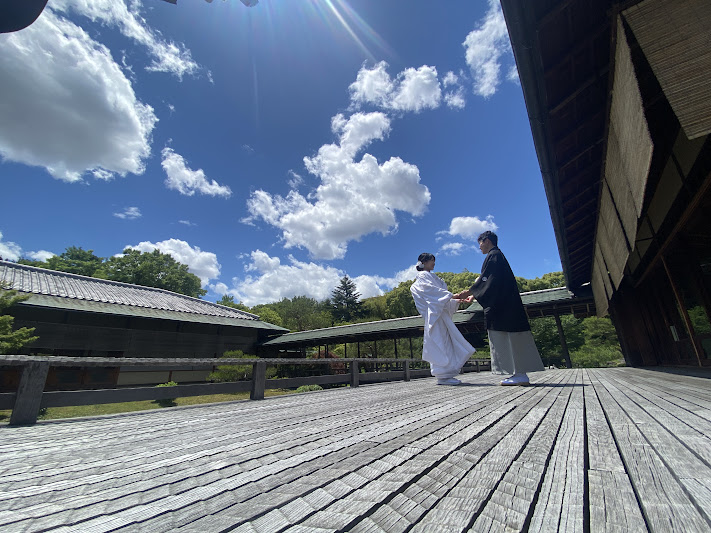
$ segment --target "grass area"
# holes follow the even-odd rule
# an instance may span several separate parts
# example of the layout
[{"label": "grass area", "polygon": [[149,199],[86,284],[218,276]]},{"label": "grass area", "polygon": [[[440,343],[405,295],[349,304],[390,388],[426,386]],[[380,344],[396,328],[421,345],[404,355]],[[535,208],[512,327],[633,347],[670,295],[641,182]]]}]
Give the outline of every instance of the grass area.
[{"label": "grass area", "polygon": [[[127,402],[108,404],[47,408],[45,413],[38,418],[41,420],[51,420],[132,412],[159,409],[163,408],[155,401],[149,400],[145,401]],[[208,395],[179,398],[175,399],[174,406],[184,406],[231,401],[249,399],[249,391],[240,393]],[[297,391],[287,389],[270,389],[265,391],[265,397],[271,397],[294,393]],[[0,423],[8,423],[11,415],[11,410],[0,410]]]}]

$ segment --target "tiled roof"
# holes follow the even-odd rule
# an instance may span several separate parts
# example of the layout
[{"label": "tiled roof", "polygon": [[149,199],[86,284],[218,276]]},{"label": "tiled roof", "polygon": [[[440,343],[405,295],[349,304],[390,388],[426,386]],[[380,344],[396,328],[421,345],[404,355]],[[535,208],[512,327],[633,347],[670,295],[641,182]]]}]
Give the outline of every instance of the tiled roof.
[{"label": "tiled roof", "polygon": [[[557,287],[559,288],[546,289],[521,293],[520,296],[525,307],[529,307],[537,305],[553,303],[564,303],[575,299],[577,297],[566,287]],[[467,309],[468,312],[483,311],[482,305],[475,301]]]},{"label": "tiled roof", "polygon": [[[38,295],[34,302],[32,298],[26,303],[38,305],[54,300],[53,308],[63,300],[67,301],[68,307],[90,311],[94,307],[101,312],[116,312],[120,314],[132,314],[131,307],[143,316],[146,310],[151,310],[168,312],[175,318],[175,313],[245,320],[258,322],[258,316],[247,312],[161,289],[116,282],[18,264],[6,261],[0,261],[0,282],[5,283],[7,288],[16,290],[21,293]],[[90,301],[100,305],[89,305]],[[157,316],[161,313],[149,313]]]}]

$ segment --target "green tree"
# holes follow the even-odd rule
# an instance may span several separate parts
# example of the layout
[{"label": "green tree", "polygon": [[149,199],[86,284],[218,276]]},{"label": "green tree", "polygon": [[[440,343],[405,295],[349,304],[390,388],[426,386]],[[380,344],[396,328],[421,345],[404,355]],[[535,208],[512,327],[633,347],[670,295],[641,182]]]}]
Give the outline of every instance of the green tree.
[{"label": "green tree", "polygon": [[607,347],[620,350],[620,345],[616,331],[609,317],[589,317],[582,320],[582,328],[584,337],[585,345],[589,347]]},{"label": "green tree", "polygon": [[307,296],[298,296],[291,299],[285,298],[274,304],[272,304],[274,309],[283,320],[283,327],[287,328],[291,331],[304,331],[314,329],[318,329],[330,326],[332,321],[330,313],[325,304]]},{"label": "green tree", "polygon": [[[537,346],[543,360],[550,363],[559,361],[562,357],[562,346],[558,332],[557,326],[553,317],[530,319],[531,329]],[[567,347],[570,353],[582,347],[585,342],[581,325],[581,319],[577,319],[572,315],[563,315],[561,318],[561,323],[566,340]]]},{"label": "green tree", "polygon": [[386,296],[384,295],[368,298],[362,301],[364,315],[367,317],[368,321],[383,320],[388,318]]},{"label": "green tree", "polygon": [[279,314],[273,309],[268,307],[264,307],[258,311],[253,309],[252,312],[258,315],[261,321],[283,327],[283,320]]},{"label": "green tree", "polygon": [[410,290],[413,280],[409,280],[401,283],[386,294],[386,301],[388,318],[398,318],[418,315],[418,313]]},{"label": "green tree", "polygon": [[93,277],[101,267],[104,259],[94,254],[92,250],[85,250],[81,247],[69,246],[65,252],[58,256],[53,256],[44,261],[34,261],[27,259],[20,259],[17,263],[59,271]]},{"label": "green tree", "polygon": [[234,297],[231,295],[223,295],[220,300],[216,301],[216,303],[225,306],[229,307],[248,312],[250,312],[250,308],[241,302],[237,303],[234,302]]},{"label": "green tree", "polygon": [[14,317],[5,313],[9,308],[14,305],[29,298],[27,295],[18,295],[17,291],[7,289],[4,285],[0,285],[0,354],[11,354],[18,351],[21,347],[38,339],[38,337],[33,335],[35,328],[27,328],[25,327],[13,330]]},{"label": "green tree", "polygon": [[150,287],[160,288],[198,298],[206,294],[206,290],[201,289],[201,279],[189,272],[187,266],[178,262],[168,254],[164,254],[157,250],[150,252],[143,252],[129,248],[123,250],[123,255],[109,258],[103,265],[101,271],[101,278]]},{"label": "green tree", "polygon": [[360,300],[360,294],[357,292],[355,283],[346,275],[340,280],[340,284],[332,291],[331,306],[331,313],[336,321],[343,322],[347,322],[360,317],[363,315],[363,306]]},{"label": "green tree", "polygon": [[565,287],[565,281],[563,271],[555,272],[544,274],[541,278],[529,279],[517,277],[516,279],[519,290],[519,292],[527,292],[547,289],[561,287]]},{"label": "green tree", "polygon": [[479,275],[469,271],[465,271],[460,273],[441,272],[437,274],[447,285],[449,291],[453,293],[457,293],[470,288],[478,276]]}]

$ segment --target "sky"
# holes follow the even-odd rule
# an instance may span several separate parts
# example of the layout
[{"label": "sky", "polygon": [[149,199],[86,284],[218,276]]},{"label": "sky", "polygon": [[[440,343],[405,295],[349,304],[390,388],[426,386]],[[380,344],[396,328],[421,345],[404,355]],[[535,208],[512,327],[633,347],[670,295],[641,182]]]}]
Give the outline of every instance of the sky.
[{"label": "sky", "polygon": [[108,258],[130,248],[168,253],[200,278],[211,302],[227,295],[249,306],[305,295],[323,301],[346,275],[353,279],[362,298],[383,294],[414,275],[418,255],[425,251],[437,256],[436,272],[479,272],[483,258],[475,242],[481,231],[494,230],[516,276],[531,278],[562,269],[520,84],[499,0],[298,0],[262,0],[251,8],[236,0],[216,1],[178,0],[177,6],[161,0],[51,0],[36,22],[23,30],[0,35],[0,256],[14,261],[21,257],[43,260],[74,245]]}]

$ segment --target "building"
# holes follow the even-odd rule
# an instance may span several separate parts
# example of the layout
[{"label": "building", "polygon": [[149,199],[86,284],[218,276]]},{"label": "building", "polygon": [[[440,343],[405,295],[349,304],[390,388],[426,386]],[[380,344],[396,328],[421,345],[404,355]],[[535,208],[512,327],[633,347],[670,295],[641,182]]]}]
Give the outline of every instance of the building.
[{"label": "building", "polygon": [[591,282],[598,314],[609,314],[617,328],[626,362],[631,365],[677,364],[711,366],[711,139],[711,8],[707,0],[534,0],[501,0],[522,86],[567,285],[572,290]]},{"label": "building", "polygon": [[[39,339],[20,350],[24,354],[43,354],[73,356],[119,357],[218,358],[226,351],[239,349],[247,353],[255,353],[257,344],[289,330],[259,320],[258,316],[236,309],[160,289],[105,280],[0,261],[0,281],[8,288],[31,297],[11,309],[15,327],[34,327]],[[48,388],[94,385],[106,386],[175,381],[204,381],[206,373],[186,368],[169,373],[144,368],[136,372],[128,367],[109,369],[83,369],[51,374],[48,380]],[[16,379],[3,372],[6,381]]]}]

